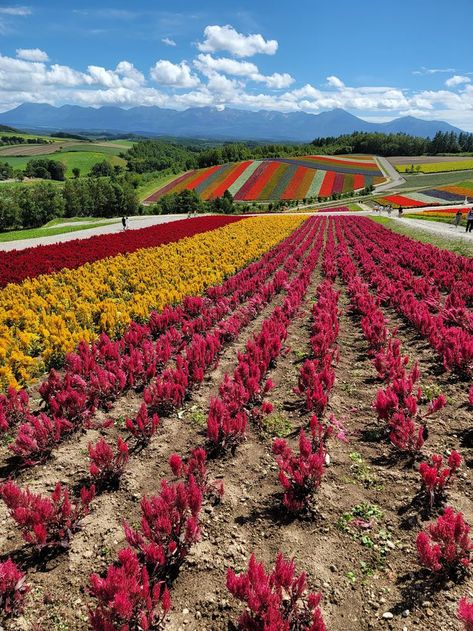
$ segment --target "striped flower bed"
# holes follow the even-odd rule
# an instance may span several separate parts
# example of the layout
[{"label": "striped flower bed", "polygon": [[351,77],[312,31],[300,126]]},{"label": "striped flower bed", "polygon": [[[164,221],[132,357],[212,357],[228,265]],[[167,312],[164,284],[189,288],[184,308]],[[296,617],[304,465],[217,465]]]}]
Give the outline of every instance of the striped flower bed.
[{"label": "striped flower bed", "polygon": [[286,158],[255,160],[214,166],[196,171],[191,171],[177,178],[151,195],[145,202],[153,202],[167,194],[180,192],[185,189],[194,190],[203,199],[211,199],[222,196],[227,189],[237,201],[270,200],[298,200],[310,197],[329,197],[334,193],[348,193],[386,180],[373,158],[354,159],[325,156],[303,156],[299,158]]},{"label": "striped flower bed", "polygon": [[457,202],[462,203],[467,198],[473,199],[473,182],[467,181],[454,185],[450,185],[425,189],[404,195],[393,195],[376,198],[375,202],[382,205],[391,205],[397,207],[400,205],[404,207],[418,207],[439,205],[443,203],[452,203]]}]

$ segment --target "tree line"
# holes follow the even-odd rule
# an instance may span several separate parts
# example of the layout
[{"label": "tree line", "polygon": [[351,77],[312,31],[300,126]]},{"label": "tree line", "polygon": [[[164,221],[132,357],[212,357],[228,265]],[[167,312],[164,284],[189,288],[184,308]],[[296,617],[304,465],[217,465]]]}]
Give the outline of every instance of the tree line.
[{"label": "tree line", "polygon": [[0,200],[0,231],[25,228],[37,228],[58,217],[88,216],[101,217],[110,217],[136,214],[143,211],[135,189],[126,178],[114,178],[100,177],[67,180],[62,188],[50,182],[39,182],[28,186],[2,185]]}]

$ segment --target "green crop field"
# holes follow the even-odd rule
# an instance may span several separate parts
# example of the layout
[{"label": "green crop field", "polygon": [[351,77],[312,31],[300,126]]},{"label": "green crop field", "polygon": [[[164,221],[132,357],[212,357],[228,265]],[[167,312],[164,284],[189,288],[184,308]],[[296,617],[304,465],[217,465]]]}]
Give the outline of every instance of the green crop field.
[{"label": "green crop field", "polygon": [[473,179],[473,170],[467,170],[469,171],[456,172],[438,173],[415,175],[407,174],[403,174],[406,181],[404,185],[392,190],[403,190],[402,191],[418,189],[424,187],[435,187],[459,183],[457,182]]},{"label": "green crop field", "polygon": [[66,165],[66,176],[71,177],[73,168],[79,168],[82,175],[86,175],[95,163],[101,162],[105,159],[109,161],[112,165],[117,165],[126,166],[126,161],[116,155],[110,154],[106,151],[75,150],[76,151],[68,151],[43,154],[39,154],[32,156],[23,156],[19,157],[5,156],[0,156],[0,161],[7,162],[12,165],[14,169],[25,169],[28,162],[32,159],[46,158],[62,162]]}]

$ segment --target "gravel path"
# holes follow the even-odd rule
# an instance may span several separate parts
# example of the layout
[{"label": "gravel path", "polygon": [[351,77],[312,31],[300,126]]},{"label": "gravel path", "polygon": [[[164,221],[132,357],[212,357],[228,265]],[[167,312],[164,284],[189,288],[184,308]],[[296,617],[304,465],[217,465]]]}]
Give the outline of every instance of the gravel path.
[{"label": "gravel path", "polygon": [[429,232],[441,235],[441,236],[473,242],[473,233],[465,233],[465,227],[461,226],[457,228],[451,224],[447,224],[442,222],[438,222],[418,219],[391,217],[396,222]]},{"label": "gravel path", "polygon": [[[92,236],[117,233],[123,230],[121,220],[117,223],[113,223],[103,226],[61,234],[21,240],[0,243],[0,251],[19,250],[40,245],[66,242],[71,240],[80,239],[86,239]],[[165,223],[173,221],[186,219],[187,215],[180,214],[174,215],[157,216],[151,215],[129,218],[129,229],[138,229]]]},{"label": "gravel path", "polygon": [[390,181],[384,184],[375,187],[375,193],[386,191],[405,184],[405,180],[402,176],[392,165],[386,158],[378,156],[375,157],[380,167],[387,175],[390,179]]}]

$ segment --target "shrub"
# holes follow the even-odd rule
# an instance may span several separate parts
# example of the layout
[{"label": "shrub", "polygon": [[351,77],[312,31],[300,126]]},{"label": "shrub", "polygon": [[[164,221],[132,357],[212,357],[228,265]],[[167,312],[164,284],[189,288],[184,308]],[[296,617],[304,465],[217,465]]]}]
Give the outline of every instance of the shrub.
[{"label": "shrub", "polygon": [[24,390],[17,390],[11,387],[10,386],[5,394],[0,394],[0,432],[6,432],[13,426],[26,420],[30,414],[28,393]]},{"label": "shrub", "polygon": [[171,599],[167,587],[161,582],[151,584],[147,569],[141,565],[135,553],[129,547],[120,551],[117,564],[109,566],[106,576],[102,578],[95,574],[90,575],[90,592],[98,601],[97,609],[89,611],[89,618],[91,626],[94,631],[111,631],[120,629],[122,631],[145,631],[163,629],[165,617],[171,608]]},{"label": "shrub", "polygon": [[320,485],[324,471],[325,453],[322,444],[314,449],[312,441],[306,436],[302,428],[299,437],[299,455],[294,454],[284,439],[276,439],[273,444],[273,453],[277,456],[276,460],[279,468],[279,480],[284,489],[283,504],[291,512],[300,512],[308,508],[315,491]]},{"label": "shrub", "polygon": [[110,446],[102,437],[95,445],[89,443],[88,449],[90,460],[90,465],[89,470],[97,486],[101,488],[113,486],[117,485],[129,460],[129,450],[127,444],[118,436],[116,452]]},{"label": "shrub", "polygon": [[207,438],[210,448],[215,451],[222,452],[229,451],[234,452],[239,444],[244,440],[247,422],[247,413],[243,410],[232,414],[230,406],[224,403],[220,398],[211,400],[207,423]]},{"label": "shrub", "polygon": [[0,611],[7,616],[14,614],[20,613],[23,608],[24,598],[29,588],[25,581],[25,575],[9,557],[8,559],[0,564]]},{"label": "shrub", "polygon": [[191,475],[188,481],[170,484],[164,479],[161,484],[161,491],[158,495],[148,498],[144,497],[141,502],[141,530],[135,530],[125,523],[125,535],[128,542],[132,547],[139,551],[150,570],[151,576],[168,576],[172,570],[178,567],[186,555],[191,546],[198,541],[200,536],[199,517],[202,500],[202,493]]},{"label": "shrub", "polygon": [[441,455],[434,454],[431,458],[431,464],[426,462],[422,462],[419,467],[419,472],[421,476],[423,487],[429,497],[431,507],[442,499],[446,487],[449,483],[452,477],[458,469],[461,463],[461,456],[453,449],[447,461],[447,466],[443,467],[443,459]]},{"label": "shrub", "polygon": [[68,548],[74,532],[78,530],[81,519],[89,513],[89,505],[95,494],[95,487],[82,487],[79,499],[72,504],[67,487],[63,487],[58,482],[50,498],[32,493],[27,487],[24,491],[11,480],[0,486],[0,495],[10,511],[11,517],[16,521],[24,540],[40,549],[47,547],[57,547]]},{"label": "shrub", "polygon": [[144,446],[149,443],[150,440],[156,431],[160,421],[157,414],[149,415],[147,406],[144,402],[140,408],[138,413],[135,419],[126,419],[126,427],[135,438],[140,446]]},{"label": "shrub", "polygon": [[433,523],[429,525],[427,532],[423,531],[418,534],[416,541],[419,563],[433,572],[447,573],[465,568],[469,565],[472,546],[469,535],[470,527],[465,523],[462,512],[457,513],[450,507],[446,507],[443,514]]},{"label": "shrub", "polygon": [[325,631],[326,629],[319,606],[321,599],[321,593],[308,593],[306,574],[297,575],[294,560],[287,561],[279,552],[273,569],[268,575],[262,563],[258,563],[252,554],[250,558],[247,572],[238,575],[230,568],[227,574],[227,588],[234,597],[246,604],[246,608],[239,618],[238,623],[240,631],[254,631],[258,630],[277,631]]},{"label": "shrub", "polygon": [[25,465],[31,466],[45,461],[49,456],[52,450],[63,438],[65,434],[72,431],[74,427],[70,422],[64,419],[56,418],[51,418],[41,412],[38,416],[30,416],[27,422],[23,423],[19,426],[17,435],[14,442],[8,446],[15,455],[20,457]]},{"label": "shrub", "polygon": [[224,486],[222,481],[219,482],[215,481],[209,482],[208,476],[208,472],[206,464],[207,458],[207,452],[202,448],[197,448],[191,451],[191,456],[185,461],[177,454],[172,454],[169,459],[169,464],[173,472],[176,477],[184,477],[188,482],[191,476],[192,476],[203,495],[219,502],[224,495]]}]

